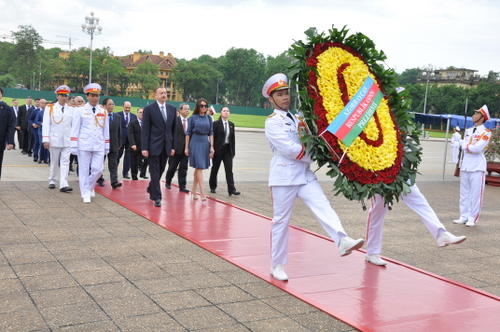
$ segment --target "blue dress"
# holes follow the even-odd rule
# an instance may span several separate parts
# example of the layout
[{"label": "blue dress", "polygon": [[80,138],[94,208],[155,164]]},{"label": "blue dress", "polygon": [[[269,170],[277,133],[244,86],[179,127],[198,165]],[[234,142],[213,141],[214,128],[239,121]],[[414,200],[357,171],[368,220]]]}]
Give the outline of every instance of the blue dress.
[{"label": "blue dress", "polygon": [[211,117],[207,115],[201,116],[198,114],[192,114],[188,119],[188,127],[185,135],[190,135],[189,150],[189,165],[194,168],[199,169],[208,169],[210,166],[210,159],[209,155],[210,151],[210,145],[209,136],[213,134],[212,122]]}]

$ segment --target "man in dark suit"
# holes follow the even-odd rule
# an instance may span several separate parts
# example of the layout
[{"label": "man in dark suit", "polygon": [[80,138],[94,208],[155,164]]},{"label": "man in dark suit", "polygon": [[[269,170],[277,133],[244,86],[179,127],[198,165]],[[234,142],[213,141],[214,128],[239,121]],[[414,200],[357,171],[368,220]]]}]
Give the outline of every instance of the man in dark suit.
[{"label": "man in dark suit", "polygon": [[[110,174],[110,178],[112,189],[117,189],[123,185],[118,180],[118,157],[119,151],[121,147],[122,137],[122,133],[121,120],[119,113],[113,113],[114,105],[115,107],[113,100],[110,98],[105,98],[102,103],[102,106],[106,109],[109,119],[109,129],[110,147],[107,156],[104,157],[108,159],[108,169]],[[99,186],[104,186],[104,179],[103,174],[97,181]]]},{"label": "man in dark suit", "polygon": [[219,119],[213,122],[214,146],[215,153],[212,162],[212,167],[209,182],[212,193],[216,193],[217,183],[217,175],[220,167],[221,161],[224,163],[225,173],[229,196],[234,195],[238,195],[241,193],[235,189],[232,167],[233,169],[233,159],[235,155],[235,144],[234,123],[228,121],[230,110],[226,105],[221,108]]},{"label": "man in dark suit", "polygon": [[143,157],[142,153],[141,134],[142,127],[143,113],[144,108],[139,108],[137,111],[137,119],[130,122],[128,129],[128,138],[130,146],[131,170],[132,180],[138,180],[137,174],[140,169],[140,178],[148,179],[146,172],[148,164],[148,158]]},{"label": "man in dark suit", "polygon": [[[12,108],[15,114],[16,118],[16,123],[19,110],[19,103],[17,99],[14,99],[12,102]],[[17,126],[15,131],[17,134],[17,135],[18,146],[22,146],[20,145],[21,141],[21,136],[20,130],[17,129]],[[14,146],[13,149],[16,149],[16,145],[14,142]]]},{"label": "man in dark suit", "polygon": [[176,108],[172,105],[166,103],[167,97],[166,88],[158,87],[155,92],[155,97],[156,101],[146,106],[143,115],[143,122],[141,134],[142,146],[142,153],[144,157],[149,158],[150,175],[151,179],[147,190],[150,195],[150,199],[155,201],[155,207],[161,207],[161,194],[160,181],[166,165],[169,156],[175,153]]},{"label": "man in dark suit", "polygon": [[186,103],[181,103],[178,110],[179,115],[176,119],[176,137],[175,154],[170,157],[168,162],[169,166],[166,175],[166,188],[171,190],[171,182],[178,168],[178,177],[179,191],[187,193],[191,192],[186,188],[187,182],[187,174],[189,157],[185,153],[185,132],[187,129],[187,117],[190,111],[190,106]]},{"label": "man in dark suit", "polygon": [[28,154],[28,144],[29,140],[28,133],[28,121],[27,117],[28,113],[33,107],[32,102],[32,97],[26,97],[25,105],[20,106],[18,114],[16,121],[16,129],[20,130],[21,135],[20,138],[20,147],[22,151],[22,154]]},{"label": "man in dark suit", "polygon": [[130,155],[129,148],[130,146],[127,133],[129,125],[133,120],[137,119],[136,115],[131,113],[131,102],[124,102],[123,107],[123,111],[116,113],[121,116],[121,120],[122,134],[123,132],[121,143],[121,148],[118,154],[118,165],[120,162],[120,160],[124,153],[122,176],[126,179],[130,179],[129,175],[130,165]]},{"label": "man in dark suit", "polygon": [[40,148],[42,142],[38,139],[38,126],[35,122],[37,114],[43,109],[45,109],[46,103],[46,99],[35,99],[36,108],[32,109],[28,116],[28,127],[31,134],[32,149],[33,155],[33,162],[37,162],[39,158],[39,154]]},{"label": "man in dark suit", "polygon": [[[10,150],[13,148],[14,142],[14,134],[15,130],[16,118],[13,109],[4,102],[0,100],[0,179],[1,177],[1,172],[3,163],[4,149]],[[4,89],[0,88],[0,94],[3,95],[3,90]]]}]

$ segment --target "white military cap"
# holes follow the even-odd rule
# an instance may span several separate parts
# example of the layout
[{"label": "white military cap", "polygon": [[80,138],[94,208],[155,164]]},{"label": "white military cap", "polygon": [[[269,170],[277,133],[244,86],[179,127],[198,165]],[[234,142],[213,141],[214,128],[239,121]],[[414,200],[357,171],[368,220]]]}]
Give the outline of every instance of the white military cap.
[{"label": "white military cap", "polygon": [[287,76],[281,73],[279,73],[272,76],[268,79],[264,85],[262,90],[262,94],[265,98],[269,98],[270,94],[274,91],[289,89],[289,87],[287,83],[288,81]]},{"label": "white military cap", "polygon": [[102,89],[100,85],[96,83],[91,83],[86,86],[85,85],[84,91],[87,95],[89,93],[100,94],[100,93]]}]

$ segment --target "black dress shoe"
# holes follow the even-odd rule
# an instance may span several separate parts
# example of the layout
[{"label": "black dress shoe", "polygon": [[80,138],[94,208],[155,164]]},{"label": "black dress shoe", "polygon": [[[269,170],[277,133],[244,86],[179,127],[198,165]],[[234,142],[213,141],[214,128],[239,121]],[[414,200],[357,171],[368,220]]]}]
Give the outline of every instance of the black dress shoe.
[{"label": "black dress shoe", "polygon": [[60,188],[60,192],[69,192],[73,190],[71,187],[65,186],[67,187]]},{"label": "black dress shoe", "polygon": [[216,192],[216,190],[214,189],[210,189],[210,192],[215,194]]},{"label": "black dress shoe", "polygon": [[70,172],[74,172],[74,170],[73,166],[70,166],[69,170]]},{"label": "black dress shoe", "polygon": [[161,207],[161,199],[156,199],[154,205],[156,207]]},{"label": "black dress shoe", "polygon": [[28,153],[28,157],[32,157],[32,153]]},{"label": "black dress shoe", "polygon": [[23,152],[22,150],[22,154],[25,155],[28,153],[24,151]]},{"label": "black dress shoe", "polygon": [[149,179],[149,177],[145,176],[139,176],[144,179]]},{"label": "black dress shoe", "polygon": [[165,186],[167,189],[171,189],[171,184],[166,183]]},{"label": "black dress shoe", "polygon": [[129,175],[128,174],[124,174],[123,177],[125,179],[130,179]]},{"label": "black dress shoe", "polygon": [[138,180],[138,178],[133,176],[132,175],[132,180]]},{"label": "black dress shoe", "polygon": [[103,187],[104,187],[104,180],[97,180],[97,182],[98,186]]},{"label": "black dress shoe", "polygon": [[40,164],[43,162],[40,158],[38,161],[39,165]]},{"label": "black dress shoe", "polygon": [[178,190],[181,192],[187,193],[191,193],[189,192],[191,191],[185,188],[182,188]]},{"label": "black dress shoe", "polygon": [[51,189],[55,189],[56,185],[55,187],[55,184],[49,184],[48,188]]},{"label": "black dress shoe", "polygon": [[230,192],[229,195],[229,196],[234,195],[238,195],[242,194],[238,191],[232,191],[234,192]]},{"label": "black dress shoe", "polygon": [[38,161],[38,158],[34,158],[33,161],[36,162]]},{"label": "black dress shoe", "polygon": [[122,183],[118,182],[114,183],[111,184],[112,188],[113,189],[114,189],[118,188],[122,186]]}]

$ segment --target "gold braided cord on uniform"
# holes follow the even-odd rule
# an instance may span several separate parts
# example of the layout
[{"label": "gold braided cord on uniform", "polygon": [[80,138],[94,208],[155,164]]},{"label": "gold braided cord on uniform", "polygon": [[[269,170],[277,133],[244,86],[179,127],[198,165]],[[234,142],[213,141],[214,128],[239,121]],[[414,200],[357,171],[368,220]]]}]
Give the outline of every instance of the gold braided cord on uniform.
[{"label": "gold braided cord on uniform", "polygon": [[[97,125],[102,128],[104,127],[106,119],[107,114],[107,110],[101,108],[104,112],[103,122],[101,126],[101,122],[100,124],[99,120],[97,116],[94,116],[94,121],[96,126]],[[98,107],[100,107],[99,105]]]},{"label": "gold braided cord on uniform", "polygon": [[65,117],[64,112],[61,119],[58,123],[56,120],[55,120],[53,112],[53,105],[55,104],[50,104],[49,115],[50,115],[52,119],[55,124],[59,124],[63,121]]}]

